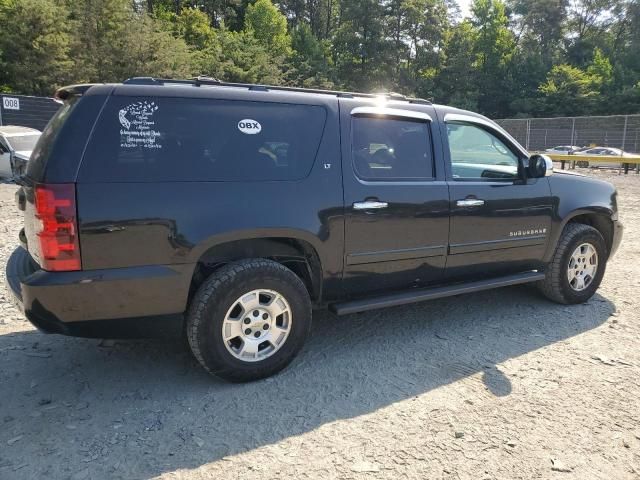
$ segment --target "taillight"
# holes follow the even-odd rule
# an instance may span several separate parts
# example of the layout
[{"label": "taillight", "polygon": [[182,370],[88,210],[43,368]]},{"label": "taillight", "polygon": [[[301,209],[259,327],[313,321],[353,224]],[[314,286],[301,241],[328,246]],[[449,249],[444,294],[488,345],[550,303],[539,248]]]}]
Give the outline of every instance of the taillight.
[{"label": "taillight", "polygon": [[35,186],[35,216],[40,221],[36,231],[40,248],[41,265],[44,270],[55,271],[73,271],[81,269],[81,260],[77,229],[76,205],[75,184],[40,184]]}]

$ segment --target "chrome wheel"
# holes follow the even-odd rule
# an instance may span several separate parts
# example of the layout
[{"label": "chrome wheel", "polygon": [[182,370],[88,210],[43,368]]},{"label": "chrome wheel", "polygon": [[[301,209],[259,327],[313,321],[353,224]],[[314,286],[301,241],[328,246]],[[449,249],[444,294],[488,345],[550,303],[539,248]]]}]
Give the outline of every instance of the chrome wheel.
[{"label": "chrome wheel", "polygon": [[291,308],[285,297],[273,290],[259,289],[246,293],[235,301],[226,313],[222,328],[222,335],[227,350],[237,359],[248,362],[254,362],[263,360],[273,355],[284,345],[291,330],[292,318]]},{"label": "chrome wheel", "polygon": [[593,281],[597,272],[598,266],[598,255],[594,246],[588,243],[583,243],[576,248],[570,258],[567,273],[569,284],[574,291],[581,291],[587,288]]}]

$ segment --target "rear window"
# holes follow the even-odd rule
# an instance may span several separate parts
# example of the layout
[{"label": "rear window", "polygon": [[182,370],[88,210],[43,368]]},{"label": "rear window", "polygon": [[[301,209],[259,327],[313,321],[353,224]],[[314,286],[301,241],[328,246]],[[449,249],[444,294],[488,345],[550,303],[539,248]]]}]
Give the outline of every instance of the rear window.
[{"label": "rear window", "polygon": [[252,181],[297,180],[306,177],[311,170],[322,135],[326,117],[326,110],[320,106],[204,99],[112,97],[104,109],[84,155],[79,180],[87,182],[221,181]]}]

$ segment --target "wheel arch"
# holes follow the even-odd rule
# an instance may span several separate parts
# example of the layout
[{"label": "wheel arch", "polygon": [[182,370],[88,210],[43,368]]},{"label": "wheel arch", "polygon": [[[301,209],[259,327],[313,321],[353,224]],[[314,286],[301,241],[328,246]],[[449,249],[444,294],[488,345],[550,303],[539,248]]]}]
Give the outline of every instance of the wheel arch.
[{"label": "wheel arch", "polygon": [[550,248],[545,261],[550,261],[557,246],[558,242],[561,237],[562,233],[568,224],[573,223],[588,225],[598,230],[603,237],[607,248],[607,256],[610,254],[613,242],[613,238],[614,230],[613,221],[611,217],[613,212],[609,208],[604,208],[582,209],[578,209],[573,211],[564,218],[553,239],[552,248]]},{"label": "wheel arch", "polygon": [[204,249],[197,260],[192,278],[190,290],[190,297],[194,294],[200,284],[214,272],[224,265],[243,259],[254,258],[266,258],[281,264],[293,271],[304,283],[313,302],[317,303],[321,302],[323,273],[322,264],[316,248],[307,240],[292,236],[265,236],[261,237],[240,238],[219,242]]}]

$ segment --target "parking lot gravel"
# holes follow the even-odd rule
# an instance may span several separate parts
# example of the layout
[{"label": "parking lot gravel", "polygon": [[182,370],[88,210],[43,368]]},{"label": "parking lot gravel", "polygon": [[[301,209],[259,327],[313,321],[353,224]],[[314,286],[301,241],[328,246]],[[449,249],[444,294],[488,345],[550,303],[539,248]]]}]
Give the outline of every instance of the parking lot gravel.
[{"label": "parking lot gravel", "polygon": [[598,171],[588,173],[611,181],[619,188],[621,217],[626,229],[621,248],[610,264],[599,292],[586,304],[568,307],[547,302],[530,286],[515,287],[338,318],[324,311],[315,313],[312,337],[296,361],[286,371],[272,378],[243,385],[226,384],[204,373],[178,339],[122,341],[71,338],[38,333],[11,304],[4,283],[4,264],[16,245],[22,219],[14,204],[15,185],[0,184],[0,479],[306,479],[634,479],[640,476],[640,176]]}]

